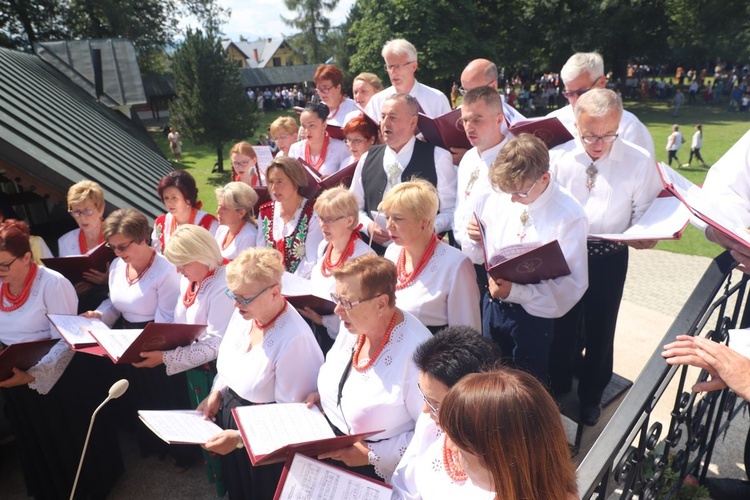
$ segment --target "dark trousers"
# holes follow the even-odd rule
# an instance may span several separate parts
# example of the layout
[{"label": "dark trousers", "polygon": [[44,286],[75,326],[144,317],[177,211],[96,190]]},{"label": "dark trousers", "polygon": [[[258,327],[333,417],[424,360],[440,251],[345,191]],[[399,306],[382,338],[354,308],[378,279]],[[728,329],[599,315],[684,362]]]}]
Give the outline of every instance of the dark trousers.
[{"label": "dark trousers", "polygon": [[548,385],[548,362],[553,323],[552,319],[536,317],[527,313],[523,307],[517,304],[505,303],[493,300],[488,293],[483,296],[482,334],[486,337],[491,339],[500,347],[503,359],[511,362],[515,367],[529,372],[544,384]]},{"label": "dark trousers", "polygon": [[671,165],[673,158],[676,162],[677,160],[678,168],[680,165],[680,161],[678,157],[677,156],[677,151],[679,150],[669,150],[668,153],[668,163],[671,167]]},{"label": "dark trousers", "polygon": [[692,149],[691,150],[690,155],[688,163],[692,163],[692,160],[694,156],[703,164],[705,164],[705,162],[702,157],[700,153],[700,148],[694,148]]},{"label": "dark trousers", "polygon": [[[580,301],[564,316],[554,321],[554,338],[552,342],[551,350],[554,354],[550,362],[550,374],[553,392],[566,392],[570,390],[574,370],[579,378],[578,392],[582,406],[594,406],[600,404],[604,390],[611,379],[613,371],[613,357],[615,329],[627,271],[628,259],[627,246],[619,251],[598,255],[589,255],[588,261],[589,271],[589,287]],[[581,359],[580,354],[582,347],[587,351]]]}]

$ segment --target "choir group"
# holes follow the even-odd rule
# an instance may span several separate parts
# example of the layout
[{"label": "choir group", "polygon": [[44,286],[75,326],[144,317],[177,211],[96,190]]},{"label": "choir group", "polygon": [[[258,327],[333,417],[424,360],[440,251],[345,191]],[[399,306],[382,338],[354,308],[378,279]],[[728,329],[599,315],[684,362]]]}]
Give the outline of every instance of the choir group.
[{"label": "choir group", "polygon": [[[582,423],[593,426],[600,417],[603,392],[612,375],[614,330],[628,265],[628,247],[650,248],[652,241],[623,243],[586,239],[591,233],[621,233],[637,222],[662,189],[648,132],[606,85],[602,58],[596,53],[575,53],[561,70],[569,105],[553,113],[575,138],[551,150],[533,134],[512,135],[508,128],[524,118],[497,93],[497,68],[487,60],[473,60],[461,75],[463,99],[459,122],[473,148],[445,150],[421,139],[417,126],[419,112],[434,118],[451,111],[446,95],[416,81],[417,50],[406,40],[392,40],[381,51],[392,86],[384,89],[373,74],[356,76],[352,101],[342,93],[343,75],[337,67],[322,64],[314,77],[321,103],[307,105],[296,121],[284,116],[269,128],[281,151],[264,170],[250,144],[239,142],[230,152],[235,181],[216,189],[217,216],[202,211],[195,180],[185,171],[170,172],[155,188],[167,211],[152,224],[135,209],[119,209],[104,218],[105,194],[97,183],[84,179],[68,191],[68,211],[80,226],[58,240],[59,256],[83,254],[104,242],[117,255],[106,273],[91,269],[78,284],[33,261],[26,225],[6,220],[0,229],[0,342],[5,345],[59,336],[44,314],[77,314],[100,319],[112,328],[142,328],[149,322],[208,325],[195,342],[172,350],[141,352],[141,361],[125,366],[57,344],[36,366],[0,382],[20,449],[29,496],[39,499],[68,496],[89,416],[113,380],[128,378],[131,390],[104,410],[93,434],[78,489],[80,497],[106,497],[123,468],[115,431],[134,433],[142,454],[172,455],[176,467],[186,468],[200,460],[198,447],[166,445],[136,421],[136,410],[197,408],[225,429],[202,446],[208,475],[220,497],[265,499],[274,496],[282,465],[252,466],[230,409],[240,406],[294,402],[320,406],[337,435],[384,430],[349,447],[325,453],[317,458],[393,485],[395,498],[576,499],[575,473],[553,395],[570,392],[574,372],[578,373]],[[488,278],[486,267],[496,255],[557,240],[570,272],[535,284]],[[286,272],[308,280],[312,291],[335,302],[334,315],[289,305],[281,283]],[[308,175],[298,158],[325,177],[357,162],[351,187],[334,187],[308,200]],[[273,200],[259,205],[255,187],[266,187]],[[335,139],[326,131],[329,124],[343,128],[346,141]]]}]

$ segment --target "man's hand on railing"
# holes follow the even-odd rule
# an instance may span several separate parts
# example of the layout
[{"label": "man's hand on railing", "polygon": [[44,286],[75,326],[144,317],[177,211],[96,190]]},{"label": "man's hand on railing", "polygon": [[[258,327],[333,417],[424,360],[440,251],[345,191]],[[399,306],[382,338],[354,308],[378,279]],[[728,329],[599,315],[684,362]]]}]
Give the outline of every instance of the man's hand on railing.
[{"label": "man's hand on railing", "polygon": [[684,335],[678,335],[676,341],[665,346],[662,355],[670,365],[689,365],[704,369],[711,375],[711,380],[697,383],[692,388],[693,392],[720,390],[729,386],[737,395],[746,400],[750,400],[750,359],[738,353],[727,346],[701,337],[695,337]]}]

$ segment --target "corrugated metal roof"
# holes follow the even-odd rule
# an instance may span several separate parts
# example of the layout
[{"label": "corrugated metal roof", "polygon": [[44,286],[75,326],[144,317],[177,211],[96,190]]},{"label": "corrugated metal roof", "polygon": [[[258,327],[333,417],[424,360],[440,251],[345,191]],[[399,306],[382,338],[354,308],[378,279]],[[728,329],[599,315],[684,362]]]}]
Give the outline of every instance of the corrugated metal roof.
[{"label": "corrugated metal roof", "polygon": [[124,39],[95,39],[93,40],[73,40],[40,42],[34,43],[34,49],[39,57],[62,72],[75,83],[88,91],[91,95],[95,95],[94,73],[92,59],[92,51],[100,48],[102,56],[103,90],[102,102],[110,106],[129,106],[147,103],[139,67],[137,62],[135,49],[131,41]]},{"label": "corrugated metal roof", "polygon": [[285,66],[262,68],[246,68],[241,70],[241,82],[244,87],[260,87],[280,85],[287,85],[305,82],[312,82],[316,70],[319,65],[302,65],[298,66]]},{"label": "corrugated metal roof", "polygon": [[176,95],[174,76],[171,74],[163,74],[161,75],[152,75],[143,77],[143,83],[144,89],[148,98],[157,97],[171,97]]},{"label": "corrugated metal roof", "polygon": [[153,218],[165,211],[156,194],[156,184],[172,168],[145,131],[120,113],[108,108],[35,55],[0,48],[0,158],[12,165],[20,167],[41,183],[65,193],[70,185],[84,179],[91,179],[101,184],[106,193],[107,201],[117,207],[133,207]]}]

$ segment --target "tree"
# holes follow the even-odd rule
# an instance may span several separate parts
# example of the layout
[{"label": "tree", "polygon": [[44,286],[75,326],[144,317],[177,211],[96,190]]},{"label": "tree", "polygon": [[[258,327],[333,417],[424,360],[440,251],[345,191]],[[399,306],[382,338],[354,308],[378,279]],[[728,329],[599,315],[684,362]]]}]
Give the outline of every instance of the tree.
[{"label": "tree", "polygon": [[284,0],[285,7],[296,13],[296,17],[292,19],[287,19],[282,16],[282,22],[301,31],[301,45],[296,48],[307,55],[308,63],[315,64],[324,62],[324,58],[321,52],[321,39],[328,34],[330,27],[330,20],[327,14],[334,10],[338,4],[338,0]]},{"label": "tree", "polygon": [[227,56],[218,37],[210,34],[205,34],[200,30],[188,30],[184,42],[176,51],[173,57],[172,66],[175,81],[176,97],[170,104],[170,115],[172,123],[187,137],[199,143],[212,145],[216,148],[218,171],[223,173],[223,147],[226,143],[244,139],[252,135],[257,123],[257,115],[248,100],[240,81],[239,66]]}]

